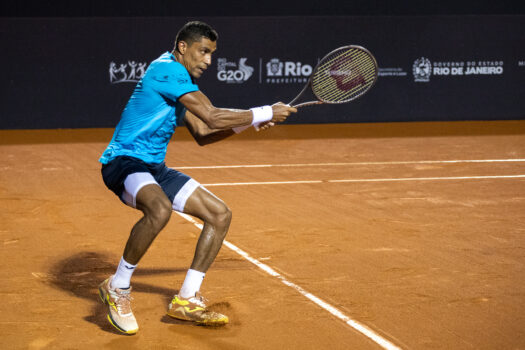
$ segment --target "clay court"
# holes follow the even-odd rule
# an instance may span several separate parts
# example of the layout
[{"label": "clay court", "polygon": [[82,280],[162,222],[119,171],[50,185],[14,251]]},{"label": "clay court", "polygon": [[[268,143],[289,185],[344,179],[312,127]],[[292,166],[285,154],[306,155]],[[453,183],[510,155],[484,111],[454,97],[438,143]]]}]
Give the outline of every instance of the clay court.
[{"label": "clay court", "polygon": [[134,312],[141,329],[135,337],[117,334],[105,319],[106,310],[97,296],[97,284],[114,272],[130,230],[141,213],[123,205],[102,183],[98,158],[112,136],[113,129],[0,131],[0,255],[1,277],[0,332],[3,349],[396,349],[525,349],[525,135],[525,121],[501,122],[410,123],[279,126],[264,133],[247,132],[220,143],[200,148],[183,128],[177,131],[168,149],[167,164],[195,178],[231,206],[234,217],[226,242],[206,277],[202,290],[214,307],[230,316],[231,324],[220,328],[204,328],[165,317],[166,306],[184,278],[200,231],[197,223],[175,214],[141,262],[133,278]]}]

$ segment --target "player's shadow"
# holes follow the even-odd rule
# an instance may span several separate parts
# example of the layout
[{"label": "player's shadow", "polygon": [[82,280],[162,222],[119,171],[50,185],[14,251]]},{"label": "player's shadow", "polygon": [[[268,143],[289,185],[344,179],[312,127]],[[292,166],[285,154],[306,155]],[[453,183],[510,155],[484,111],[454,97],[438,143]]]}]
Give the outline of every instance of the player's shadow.
[{"label": "player's shadow", "polygon": [[[115,272],[116,267],[114,264],[115,258],[109,256],[98,252],[80,252],[57,262],[51,267],[48,282],[55,287],[59,289],[67,292],[75,296],[89,301],[92,305],[92,311],[90,316],[84,317],[86,321],[93,323],[100,327],[102,330],[114,333],[116,332],[106,319],[107,312],[107,308],[100,300],[98,293],[98,285],[109,276]],[[133,281],[133,290],[146,293],[158,294],[167,300],[171,300],[171,296],[179,291],[168,288],[164,288],[145,283],[137,282]],[[134,273],[134,276],[162,274],[170,274],[185,273],[186,269],[171,268],[155,269],[141,268]]]}]

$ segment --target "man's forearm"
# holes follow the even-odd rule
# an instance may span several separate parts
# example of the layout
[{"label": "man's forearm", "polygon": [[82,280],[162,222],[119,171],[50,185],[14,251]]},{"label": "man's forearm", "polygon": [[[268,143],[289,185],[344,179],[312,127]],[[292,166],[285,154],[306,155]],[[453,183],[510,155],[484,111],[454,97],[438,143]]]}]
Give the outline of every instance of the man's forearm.
[{"label": "man's forearm", "polygon": [[211,129],[223,130],[252,124],[252,125],[271,120],[273,116],[273,112],[272,107],[268,106],[253,108],[249,110],[245,110],[214,107],[206,96],[201,91],[196,91],[182,96],[178,99],[191,113],[200,119]]},{"label": "man's forearm", "polygon": [[227,129],[225,130],[218,130],[206,135],[199,137],[199,139],[196,139],[197,143],[201,146],[202,146],[217,142],[229,137],[235,134],[232,129]]}]

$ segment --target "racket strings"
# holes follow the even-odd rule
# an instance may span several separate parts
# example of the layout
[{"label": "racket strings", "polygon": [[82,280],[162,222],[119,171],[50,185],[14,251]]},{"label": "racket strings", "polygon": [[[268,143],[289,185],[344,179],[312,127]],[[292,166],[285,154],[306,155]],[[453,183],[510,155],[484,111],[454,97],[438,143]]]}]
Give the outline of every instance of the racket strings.
[{"label": "racket strings", "polygon": [[[367,66],[374,71],[374,66],[373,61],[371,62],[369,55],[362,51],[357,51],[353,50],[356,52],[346,52],[335,57],[331,59],[329,58],[328,62],[321,64],[318,71],[322,74],[317,74],[317,78],[320,78],[320,81],[325,81],[331,78],[334,79],[333,75],[337,76],[341,76],[356,75],[355,70],[357,69],[358,73],[363,73],[362,69]],[[339,64],[334,74],[330,74],[329,68],[334,64],[334,61],[339,61]],[[371,63],[373,64],[366,64]]]},{"label": "racket strings", "polygon": [[324,62],[320,63],[312,79],[312,89],[315,95],[322,101],[332,103],[342,103],[354,99],[367,91],[375,82],[377,75],[377,65],[374,58],[367,51],[355,48],[346,48],[336,51],[329,56],[324,58]]},{"label": "racket strings", "polygon": [[[327,73],[327,68],[328,70],[333,63],[334,65],[334,61],[347,59],[346,67],[339,67],[338,71],[335,75],[345,75],[346,70],[350,71],[354,67],[350,67],[351,64],[358,65],[358,61],[361,61],[365,53],[363,52],[346,52],[342,54],[335,57],[331,59],[327,62],[321,65],[320,66],[318,71],[323,73]],[[327,80],[333,77],[328,74],[318,74],[317,77],[321,80]]]},{"label": "racket strings", "polygon": [[[338,89],[334,89],[331,94],[325,97],[326,99],[330,98],[332,100],[338,101],[343,100],[343,101],[354,97],[362,93],[367,90],[369,86],[373,83],[373,79],[367,79],[364,75],[363,77],[364,83],[359,83],[349,90]],[[374,73],[369,77],[373,78],[375,74],[375,70],[373,68],[364,73]]]},{"label": "racket strings", "polygon": [[375,68],[372,61],[372,65],[369,58],[364,52],[345,52],[330,59],[320,67],[317,78],[314,83],[318,88],[316,89],[318,93],[322,94],[324,99],[328,99],[336,101],[345,100],[352,97],[368,87],[373,81],[375,74]]},{"label": "racket strings", "polygon": [[[362,77],[354,77],[355,80],[360,78],[363,80],[361,82],[359,81],[352,86],[349,90],[345,90],[340,88],[337,89],[333,88],[329,90],[330,87],[333,83],[329,81],[319,85],[319,90],[323,92],[320,94],[324,95],[324,99],[337,100],[345,100],[351,98],[365,90],[373,83],[372,79],[374,75],[375,70],[372,68],[362,73]],[[372,73],[368,79],[366,75],[368,73]]]}]

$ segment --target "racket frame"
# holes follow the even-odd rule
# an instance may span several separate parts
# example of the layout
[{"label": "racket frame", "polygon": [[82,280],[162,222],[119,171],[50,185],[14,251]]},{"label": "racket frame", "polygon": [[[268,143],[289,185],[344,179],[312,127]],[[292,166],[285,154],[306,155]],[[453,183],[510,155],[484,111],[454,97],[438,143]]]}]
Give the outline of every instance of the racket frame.
[{"label": "racket frame", "polygon": [[[319,104],[340,104],[349,102],[355,100],[363,95],[374,86],[377,80],[379,71],[378,67],[377,62],[373,54],[367,49],[361,46],[357,45],[346,45],[333,50],[324,56],[317,64],[313,70],[307,82],[299,94],[290,102],[287,104],[296,108]],[[324,100],[318,96],[312,89],[312,93],[317,99],[317,101],[311,101],[300,103],[296,105],[293,105],[294,102],[299,99],[307,89],[311,87],[313,77],[317,71],[321,63],[328,57],[338,51],[343,49],[358,49],[363,51],[367,53],[372,59],[376,68],[376,72],[372,83],[365,92],[358,95],[348,100],[337,102],[328,101]]]}]

